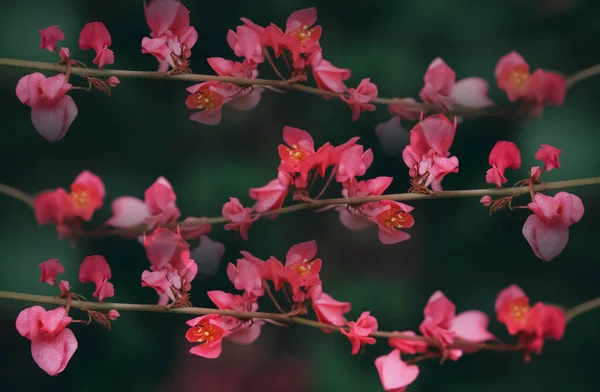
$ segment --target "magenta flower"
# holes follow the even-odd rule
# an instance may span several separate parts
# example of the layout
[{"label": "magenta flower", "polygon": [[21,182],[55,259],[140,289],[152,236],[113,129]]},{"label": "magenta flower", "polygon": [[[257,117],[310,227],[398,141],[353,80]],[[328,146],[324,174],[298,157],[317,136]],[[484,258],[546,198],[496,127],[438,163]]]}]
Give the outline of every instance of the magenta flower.
[{"label": "magenta flower", "polygon": [[521,154],[514,142],[500,141],[495,144],[489,156],[489,163],[492,167],[486,173],[486,183],[495,184],[500,187],[508,181],[504,176],[504,171],[508,168],[516,170],[521,166]]},{"label": "magenta flower", "polygon": [[112,283],[108,282],[112,274],[109,266],[104,257],[99,255],[95,255],[93,256],[89,256],[85,258],[80,267],[79,274],[79,278],[82,283],[88,283],[93,282],[96,286],[96,290],[92,295],[100,301],[101,301],[105,298],[114,296],[114,288]]},{"label": "magenta flower", "polygon": [[45,282],[51,285],[56,285],[56,276],[65,272],[64,266],[60,263],[58,258],[54,258],[46,261],[38,265],[41,270],[40,282]]},{"label": "magenta flower", "polygon": [[[311,66],[312,74],[319,88],[326,91],[332,91],[338,93],[343,93],[347,91],[347,87],[343,82],[351,77],[351,71],[348,69],[344,69],[336,67],[330,62],[324,59],[321,52],[315,52],[308,58],[308,64]],[[329,99],[331,98],[325,95],[324,99]]]},{"label": "magenta flower", "polygon": [[100,69],[105,65],[114,63],[114,54],[112,50],[108,49],[112,42],[111,37],[105,25],[101,22],[92,22],[84,25],[84,26],[80,33],[79,41],[79,45],[82,50],[87,50],[92,49],[96,52],[96,56],[93,61],[93,64],[97,64]]},{"label": "magenta flower", "polygon": [[252,209],[248,207],[244,208],[238,198],[231,197],[229,202],[225,203],[222,209],[222,214],[230,223],[225,224],[225,230],[239,230],[241,236],[244,240],[248,240],[248,231],[252,223],[259,218],[258,214],[252,217]]},{"label": "magenta flower", "polygon": [[41,38],[40,49],[45,49],[51,52],[57,52],[56,44],[60,41],[65,40],[65,35],[60,29],[58,25],[53,25],[39,31]]},{"label": "magenta flower", "polygon": [[[239,344],[249,344],[255,341],[259,337],[261,330],[261,326],[265,323],[261,320],[256,319],[243,321],[234,317],[220,316],[220,326],[231,332],[231,334],[226,336],[227,339]],[[220,309],[224,309],[238,311],[252,311],[254,312],[258,310],[258,304],[255,297],[246,293],[243,295],[235,295],[216,290],[206,292],[212,302]]]},{"label": "magenta flower", "polygon": [[359,84],[356,89],[352,88],[348,89],[349,98],[343,95],[339,97],[348,104],[352,112],[352,121],[357,121],[360,115],[361,111],[374,111],[376,106],[370,103],[373,100],[378,97],[378,89],[376,85],[370,82],[370,78],[365,78]]},{"label": "magenta flower", "polygon": [[[402,353],[413,354],[425,352],[427,351],[428,345],[426,342],[418,340],[409,340],[398,337],[391,337],[388,341],[391,347],[398,350]],[[409,336],[418,336],[412,331],[401,331],[403,332],[396,331],[392,332],[399,333]]]},{"label": "magenta flower", "polygon": [[244,25],[242,25],[237,27],[236,32],[229,30],[227,34],[227,41],[230,47],[234,52],[236,56],[244,58],[258,64],[264,62],[264,55],[262,50],[261,39],[260,35],[254,30]]},{"label": "magenta flower", "polygon": [[253,209],[258,212],[264,212],[281,208],[288,193],[289,187],[292,182],[292,178],[288,172],[278,171],[278,178],[272,180],[265,186],[258,188],[251,188],[249,191],[249,196],[256,201]]},{"label": "magenta flower", "polygon": [[[348,302],[341,302],[336,300],[330,295],[322,291],[322,285],[317,285],[310,288],[308,292],[308,297],[311,301],[313,311],[314,311],[319,322],[341,327],[346,325],[347,321],[343,314],[350,312],[351,308],[351,304]],[[328,329],[323,329],[323,333],[331,333],[332,331]]]},{"label": "magenta flower", "polygon": [[188,341],[194,343],[199,343],[190,349],[190,353],[206,358],[213,359],[219,357],[222,351],[222,339],[230,333],[221,326],[220,316],[216,314],[208,314],[208,315],[197,317],[186,322],[190,327],[185,336]]},{"label": "magenta flower", "polygon": [[350,330],[348,331],[342,328],[340,329],[341,333],[347,336],[352,345],[352,354],[354,355],[358,353],[362,345],[368,344],[372,345],[375,344],[375,339],[369,336],[378,329],[378,323],[376,318],[370,315],[370,311],[367,311],[362,313],[358,320],[356,322],[352,321],[348,323]]},{"label": "magenta flower", "polygon": [[537,257],[545,261],[552,261],[566,247],[569,237],[569,227],[577,222],[583,217],[584,211],[584,207],[580,198],[572,194],[565,192],[559,192],[553,197],[544,195],[540,193],[536,193],[533,201],[527,205],[534,213],[527,218],[522,230],[524,236]]},{"label": "magenta flower", "polygon": [[236,265],[229,263],[227,267],[227,276],[234,285],[237,290],[242,290],[251,295],[258,297],[264,295],[264,290],[262,280],[261,268],[264,263],[264,261],[257,258],[248,252],[242,251],[243,258],[237,260]]},{"label": "magenta flower", "polygon": [[544,162],[544,171],[550,171],[555,168],[560,168],[559,155],[561,154],[562,150],[559,149],[547,144],[542,144],[539,150],[535,153],[535,158]]},{"label": "magenta flower", "polygon": [[416,380],[416,379],[419,374],[419,368],[415,365],[408,365],[400,359],[400,350],[392,350],[390,354],[378,357],[375,361],[375,365],[377,369],[384,390],[388,392],[404,392],[407,386]]},{"label": "magenta flower", "polygon": [[25,76],[20,79],[16,87],[16,94],[19,100],[31,108],[31,118],[34,128],[45,138],[50,142],[54,142],[61,139],[65,136],[68,129],[73,122],[78,113],[77,107],[72,97],[65,95],[71,90],[72,85],[68,83],[64,74],[60,74],[47,78],[42,74],[37,72]]},{"label": "magenta flower", "polygon": [[31,351],[33,359],[40,368],[50,375],[54,376],[62,372],[78,347],[78,343],[72,331],[66,327],[71,323],[72,318],[68,316],[64,307],[60,307],[49,311],[40,306],[33,306],[20,312],[16,321],[16,328],[21,335],[31,341]]}]

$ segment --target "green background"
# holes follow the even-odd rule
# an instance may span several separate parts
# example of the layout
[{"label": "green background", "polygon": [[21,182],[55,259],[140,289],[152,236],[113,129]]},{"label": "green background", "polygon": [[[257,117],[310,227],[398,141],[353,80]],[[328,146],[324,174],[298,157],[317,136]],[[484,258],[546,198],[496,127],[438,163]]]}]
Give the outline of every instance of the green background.
[{"label": "green background", "polygon": [[[109,98],[101,93],[72,92],[80,113],[64,139],[52,145],[36,133],[30,122],[30,109],[18,101],[14,91],[18,79],[32,70],[0,67],[2,118],[0,141],[0,182],[31,192],[68,185],[85,168],[103,177],[108,192],[104,207],[94,215],[93,228],[110,216],[110,200],[125,194],[139,196],[160,174],[172,182],[183,216],[217,216],[230,195],[249,205],[248,188],[262,186],[275,177],[282,129],[286,124],[310,131],[317,145],[330,141],[338,145],[356,134],[376,158],[366,177],[394,176],[391,193],[408,189],[408,171],[399,156],[385,156],[373,130],[376,124],[390,119],[385,106],[353,123],[346,104],[301,93],[278,94],[266,91],[258,108],[246,113],[225,109],[222,124],[208,126],[189,121],[184,82],[124,79]],[[198,277],[194,282],[193,301],[196,306],[208,306],[205,290],[233,290],[224,273],[226,263],[235,260],[243,249],[265,259],[272,255],[282,259],[290,245],[313,239],[318,241],[325,292],[352,303],[351,319],[370,309],[383,330],[415,330],[422,319],[422,308],[433,291],[442,289],[461,311],[478,308],[490,314],[492,332],[510,342],[504,327],[494,320],[493,302],[498,291],[515,282],[535,301],[541,300],[569,307],[599,295],[598,224],[600,209],[597,188],[574,189],[587,208],[583,220],[571,228],[569,246],[550,264],[537,259],[520,233],[527,211],[504,211],[491,218],[476,198],[414,202],[416,223],[410,241],[390,246],[380,244],[374,228],[354,233],[342,226],[335,212],[300,212],[254,223],[247,242],[215,225],[211,238],[223,242],[227,249],[217,277]],[[490,82],[490,97],[502,106],[508,99],[496,87],[492,72],[499,57],[517,49],[532,66],[570,74],[600,62],[599,43],[600,5],[592,1],[480,1],[474,0],[438,1],[243,1],[223,0],[216,2],[186,1],[200,38],[192,51],[192,69],[198,73],[212,73],[204,59],[215,56],[234,58],[224,38],[243,15],[264,26],[272,21],[282,27],[291,11],[315,5],[319,13],[324,57],[338,66],[352,69],[351,87],[367,76],[379,86],[380,96],[417,96],[427,64],[440,55],[456,72],[458,77],[481,76]],[[176,391],[381,391],[373,359],[390,351],[385,340],[366,348],[364,355],[352,356],[347,338],[297,326],[286,328],[266,326],[258,341],[248,347],[225,343],[222,357],[211,361],[187,353],[185,316],[123,312],[110,333],[99,325],[72,325],[80,345],[64,373],[51,379],[33,363],[28,343],[13,326],[18,312],[29,304],[0,301],[1,382],[3,391],[90,391],[123,390]],[[523,168],[506,173],[512,183],[526,176],[537,147],[544,142],[562,149],[561,168],[543,176],[546,181],[599,176],[598,92],[600,77],[575,85],[561,108],[547,108],[541,119],[478,118],[460,124],[451,152],[460,159],[460,172],[445,177],[445,189],[484,188],[488,154],[497,140],[515,141],[523,153]],[[518,353],[481,352],[441,366],[433,360],[424,364],[410,391],[597,391],[600,310],[583,315],[568,326],[563,341],[546,343],[543,355],[526,364]],[[38,227],[30,210],[18,201],[3,196],[0,205],[1,290],[54,295],[56,290],[39,282],[38,263],[57,256],[66,265],[66,278],[82,295],[91,296],[92,287],[77,282],[78,265],[86,255],[103,254],[112,267],[117,302],[155,303],[154,291],[140,286],[140,273],[150,265],[137,241],[114,238],[81,240],[74,248],[59,240],[53,227]],[[140,53],[140,40],[148,34],[141,1],[23,1],[5,1],[0,7],[0,57],[55,62],[55,55],[39,49],[39,30],[54,23],[61,26],[74,57],[90,64],[94,54],[77,49],[78,33],[85,22],[104,21],[112,36],[116,62],[107,68],[156,70],[155,58]],[[273,77],[267,65],[261,66],[261,77]],[[340,189],[334,184],[327,195],[337,197]],[[73,83],[83,85],[84,80],[73,77]]]}]

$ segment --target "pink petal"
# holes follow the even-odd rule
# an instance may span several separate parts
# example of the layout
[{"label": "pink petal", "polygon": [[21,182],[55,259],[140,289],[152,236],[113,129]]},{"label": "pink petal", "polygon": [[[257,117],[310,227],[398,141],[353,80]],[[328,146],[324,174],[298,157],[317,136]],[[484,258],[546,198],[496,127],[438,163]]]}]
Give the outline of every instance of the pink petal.
[{"label": "pink petal", "polygon": [[488,316],[482,312],[473,310],[460,313],[452,320],[450,330],[454,332],[458,338],[474,342],[483,342],[487,340],[493,339],[493,335],[487,329],[489,322]]},{"label": "pink petal", "polygon": [[503,305],[503,304],[507,302],[511,302],[515,299],[523,297],[527,298],[525,292],[517,285],[513,284],[506,288],[501,291],[498,295],[495,301],[495,311],[498,312]]},{"label": "pink petal", "polygon": [[537,257],[545,261],[550,261],[560,254],[567,244],[569,237],[568,227],[562,225],[556,226],[545,225],[536,214],[532,214],[526,220],[522,230],[524,236]]},{"label": "pink petal", "polygon": [[283,132],[283,138],[286,144],[291,147],[291,146],[296,145],[306,149],[314,153],[314,142],[312,137],[307,131],[296,128],[285,126]]},{"label": "pink petal", "polygon": [[97,287],[100,286],[105,279],[107,280],[111,278],[111,272],[110,267],[103,256],[99,255],[93,255],[85,258],[80,267],[79,274],[79,278],[82,283],[86,283],[93,282]]},{"label": "pink petal", "polygon": [[219,344],[215,343],[208,345],[197,345],[191,348],[189,351],[192,354],[200,356],[205,358],[212,359],[219,357],[222,351],[222,346],[220,342],[217,343]]},{"label": "pink petal", "polygon": [[233,342],[240,344],[250,344],[257,340],[260,335],[261,331],[261,325],[259,321],[255,320],[252,325],[237,330],[230,335],[227,336],[227,339]]},{"label": "pink petal", "polygon": [[317,11],[315,7],[311,7],[309,8],[303,9],[293,12],[288,18],[286,24],[286,34],[290,32],[303,27],[303,26],[312,27],[316,23],[317,17]]},{"label": "pink petal", "polygon": [[451,95],[454,99],[456,103],[462,106],[476,109],[488,107],[495,104],[488,98],[488,83],[484,79],[473,77],[469,78],[466,78],[459,81],[453,86]]},{"label": "pink petal", "polygon": [[55,104],[51,106],[43,105],[36,105],[32,107],[31,117],[34,128],[45,138],[50,142],[54,142],[63,138],[76,117],[78,113],[77,107],[72,97],[65,95]]},{"label": "pink petal", "polygon": [[380,144],[386,155],[400,155],[405,147],[409,144],[409,132],[405,129],[401,127],[400,121],[400,117],[394,116],[389,121],[379,124],[375,127],[375,131],[379,140]]},{"label": "pink petal", "polygon": [[393,350],[390,354],[378,357],[375,361],[375,365],[379,374],[384,390],[392,392],[407,386],[416,380],[419,373],[419,368],[415,365],[408,365],[401,360],[399,350]]},{"label": "pink petal", "polygon": [[222,113],[221,108],[223,107],[219,107],[209,111],[203,112],[200,111],[193,114],[189,117],[190,120],[201,123],[207,125],[215,125],[219,124],[222,118]]},{"label": "pink petal", "polygon": [[79,345],[73,333],[70,329],[65,329],[57,336],[52,338],[48,337],[41,337],[32,341],[31,350],[33,359],[40,368],[50,375],[54,376],[63,371]]},{"label": "pink petal", "polygon": [[18,316],[16,320],[16,327],[18,332],[24,337],[31,340],[35,339],[37,337],[39,330],[39,317],[47,311],[42,306],[32,306],[21,311]]},{"label": "pink petal", "polygon": [[139,226],[151,215],[148,207],[145,202],[137,198],[128,196],[116,198],[111,204],[112,216],[106,223],[108,225],[121,228],[127,228]]},{"label": "pink petal", "polygon": [[291,262],[301,261],[305,259],[309,261],[313,259],[317,253],[317,244],[315,240],[300,243],[292,246],[287,253],[286,258],[286,265]]}]

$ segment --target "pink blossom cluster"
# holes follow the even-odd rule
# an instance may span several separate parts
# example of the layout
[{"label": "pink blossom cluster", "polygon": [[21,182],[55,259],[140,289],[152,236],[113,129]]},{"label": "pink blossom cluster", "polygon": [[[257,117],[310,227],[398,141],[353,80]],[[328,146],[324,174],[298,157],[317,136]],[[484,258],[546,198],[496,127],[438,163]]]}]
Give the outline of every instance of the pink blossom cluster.
[{"label": "pink blossom cluster", "polygon": [[[551,261],[566,247],[569,237],[569,227],[581,220],[585,211],[583,203],[579,197],[567,192],[559,192],[552,197],[533,190],[533,185],[541,182],[540,177],[543,173],[560,167],[559,155],[563,151],[543,143],[536,153],[535,158],[543,162],[544,167],[535,166],[530,169],[530,178],[524,181],[529,184],[532,201],[526,207],[534,213],[526,219],[522,232],[537,257],[545,261]],[[515,143],[506,141],[498,141],[490,153],[489,160],[491,167],[486,174],[486,182],[496,184],[499,188],[508,181],[504,175],[506,168],[517,169],[521,166],[521,153]],[[490,196],[484,196],[480,201],[486,206],[492,205],[493,201]],[[512,203],[512,196],[508,199]]]},{"label": "pink blossom cluster", "polygon": [[[72,97],[66,94],[74,87],[69,81],[69,73],[47,77],[41,73],[35,72],[21,78],[16,87],[17,98],[24,104],[31,108],[31,119],[34,127],[44,138],[53,143],[63,138],[78,114],[78,109]],[[108,48],[112,42],[110,34],[102,22],[92,22],[84,25],[79,37],[79,45],[82,50],[93,49],[96,53],[93,63],[101,68],[105,65],[114,63],[114,52]],[[40,48],[59,53],[61,63],[70,66],[76,66],[81,63],[71,60],[70,50],[65,47],[57,48],[58,41],[65,40],[65,35],[56,24],[39,31],[41,38]],[[90,83],[94,81],[115,87],[120,81],[112,75],[106,82],[102,82],[95,78],[90,78]]]},{"label": "pink blossom cluster", "polygon": [[[79,322],[68,316],[69,310],[68,304],[66,308],[62,306],[51,310],[47,310],[40,306],[33,306],[20,311],[16,321],[16,326],[18,333],[31,341],[31,354],[37,365],[49,375],[54,376],[63,371],[78,347],[78,342],[72,330],[66,327],[73,322]],[[102,302],[105,298],[114,296],[114,286],[108,281],[111,277],[111,270],[104,257],[97,255],[85,257],[79,269],[79,280],[83,283],[95,283],[96,289],[93,296]],[[56,258],[47,260],[39,265],[41,272],[40,282],[44,282],[59,288],[61,297],[70,299],[79,296],[71,292],[70,283],[64,280],[57,282],[57,276],[65,272],[64,266]],[[105,315],[101,315],[106,321],[115,320],[120,314],[115,310],[111,310]]]}]

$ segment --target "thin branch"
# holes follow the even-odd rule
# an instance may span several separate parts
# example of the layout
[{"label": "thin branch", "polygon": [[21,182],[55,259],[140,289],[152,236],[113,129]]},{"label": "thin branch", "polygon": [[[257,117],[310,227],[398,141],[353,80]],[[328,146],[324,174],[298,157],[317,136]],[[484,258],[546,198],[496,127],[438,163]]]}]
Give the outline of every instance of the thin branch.
[{"label": "thin branch", "polygon": [[[91,310],[107,310],[150,312],[185,314],[194,316],[210,314],[216,314],[244,319],[259,319],[298,324],[310,327],[339,332],[343,329],[348,331],[348,327],[340,327],[296,316],[292,313],[276,313],[237,311],[211,308],[191,307],[183,307],[171,308],[167,306],[157,305],[99,302],[72,300],[56,297],[4,291],[0,291],[0,299],[63,306],[70,305],[70,308],[79,309],[84,311]],[[519,344],[511,345],[500,343],[476,343],[456,338],[452,347],[468,347],[498,351],[520,351],[523,347]],[[396,332],[376,331],[370,336],[382,338],[398,338],[413,341],[421,341],[431,344],[437,343],[431,338],[422,336],[408,335]],[[576,316],[600,307],[600,297],[576,306],[566,311],[567,321],[571,320]]]},{"label": "thin branch", "polygon": [[[261,217],[279,215],[302,210],[314,209],[337,205],[358,205],[370,202],[385,200],[402,201],[409,201],[450,198],[482,197],[486,195],[493,196],[516,196],[529,193],[529,185],[509,188],[490,188],[466,190],[442,191],[433,191],[427,194],[419,193],[409,193],[387,194],[375,196],[323,199],[319,200],[313,199],[300,203],[261,213]],[[533,186],[534,191],[539,192],[594,185],[600,184],[600,176],[588,178],[544,183]],[[77,234],[78,237],[91,238],[118,235],[142,235],[147,228],[143,225],[138,227],[123,229],[101,229],[90,231],[84,231]],[[194,227],[201,223],[228,223],[226,218],[220,216],[216,217],[195,219],[187,222],[178,222],[163,226],[168,228],[183,227]],[[0,192],[33,206],[33,197],[12,187],[0,184]]]},{"label": "thin branch", "polygon": [[[294,90],[316,95],[338,98],[349,95],[327,91],[297,83],[290,83],[286,80],[275,80],[244,78],[224,77],[215,75],[197,74],[184,74],[172,75],[166,72],[139,71],[133,70],[118,70],[71,67],[51,63],[5,58],[0,58],[0,65],[64,73],[69,72],[73,75],[103,77],[115,76],[121,78],[139,78],[152,79],[175,80],[190,82],[219,81],[225,83],[230,83],[242,86],[256,85],[261,86],[267,86],[284,90]],[[464,116],[483,115],[490,115],[501,116],[514,114],[501,108],[474,109],[462,107],[458,107],[447,114],[452,115]],[[428,104],[406,102],[397,98],[375,98],[372,103],[385,105],[394,104],[400,104],[404,107],[417,109],[427,112],[436,112],[436,108]],[[567,88],[583,80],[600,73],[600,65],[596,65],[580,71],[565,79]]]}]

